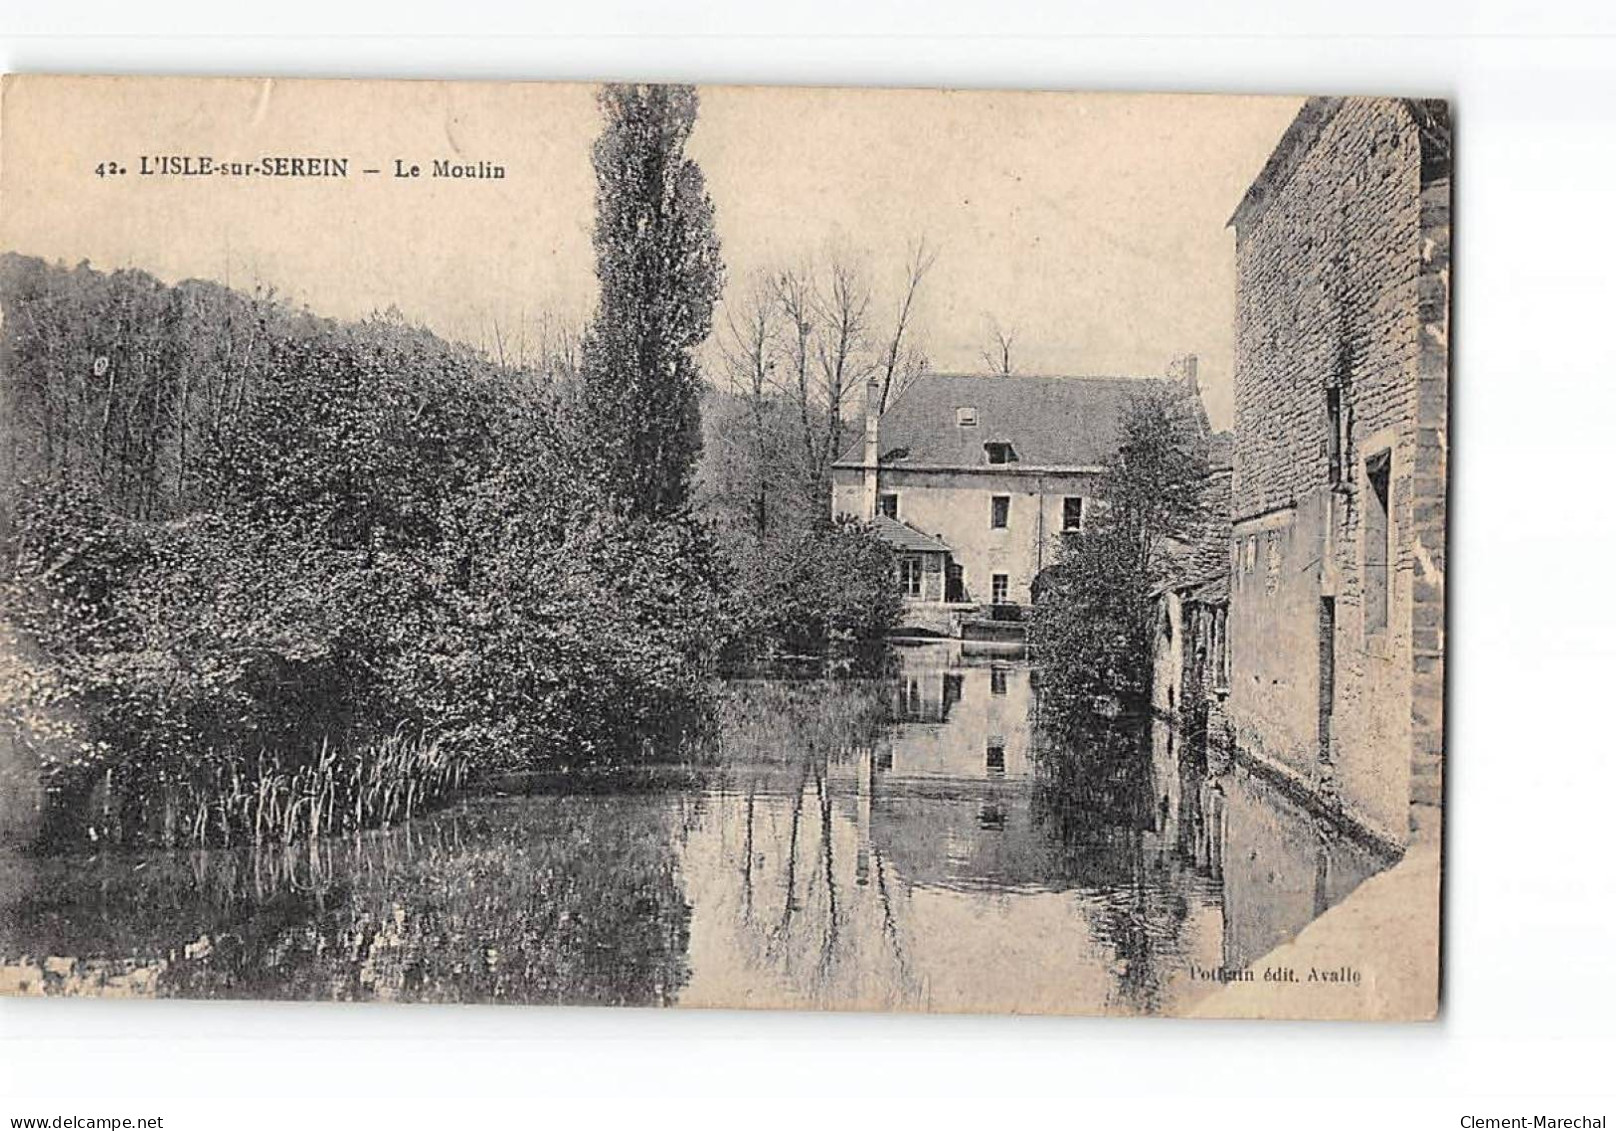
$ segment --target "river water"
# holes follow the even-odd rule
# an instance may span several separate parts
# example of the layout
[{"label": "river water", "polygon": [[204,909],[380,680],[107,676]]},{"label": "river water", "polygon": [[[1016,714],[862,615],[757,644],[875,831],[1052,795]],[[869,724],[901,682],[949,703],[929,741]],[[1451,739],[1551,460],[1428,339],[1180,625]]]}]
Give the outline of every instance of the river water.
[{"label": "river water", "polygon": [[962,656],[958,643],[902,648],[892,677],[865,681],[746,680],[724,685],[717,745],[703,766],[661,772],[613,790],[476,797],[398,828],[277,850],[123,851],[69,857],[0,853],[0,992],[247,998],[1015,1011],[1133,1014],[1179,1013],[1218,986],[1199,971],[1242,968],[1283,942],[1386,863],[1238,769],[1211,783],[1176,765],[1162,738],[1109,728],[1058,750],[1040,736],[1035,671],[1020,661]]}]

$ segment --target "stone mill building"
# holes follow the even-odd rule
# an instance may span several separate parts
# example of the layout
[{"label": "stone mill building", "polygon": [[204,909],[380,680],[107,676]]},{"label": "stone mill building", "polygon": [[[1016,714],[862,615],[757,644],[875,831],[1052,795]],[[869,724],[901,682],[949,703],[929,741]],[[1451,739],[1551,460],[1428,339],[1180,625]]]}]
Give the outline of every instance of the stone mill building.
[{"label": "stone mill building", "polygon": [[906,625],[958,636],[962,622],[980,614],[1014,612],[1031,601],[1037,575],[1057,561],[1064,536],[1083,529],[1094,513],[1105,468],[1116,456],[1121,421],[1131,398],[1171,388],[1184,389],[1199,409],[1196,358],[1188,355],[1176,359],[1160,377],[1112,377],[925,373],[880,412],[875,408],[879,390],[867,391],[864,431],[833,466],[833,514],[871,522],[897,554]]},{"label": "stone mill building", "polygon": [[1230,662],[1227,710],[1242,752],[1398,847],[1434,833],[1441,801],[1448,366],[1449,128],[1444,104],[1405,99],[1314,98],[1307,102],[1232,215],[1237,251],[1235,398],[1228,626]]}]

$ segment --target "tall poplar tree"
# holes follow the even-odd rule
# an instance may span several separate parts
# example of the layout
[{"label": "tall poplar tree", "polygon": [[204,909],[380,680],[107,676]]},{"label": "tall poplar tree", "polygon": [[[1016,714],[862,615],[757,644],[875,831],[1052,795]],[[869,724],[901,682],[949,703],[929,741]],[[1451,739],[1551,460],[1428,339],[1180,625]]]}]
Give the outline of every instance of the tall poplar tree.
[{"label": "tall poplar tree", "polygon": [[722,267],[711,202],[701,170],[684,152],[699,111],[697,93],[688,85],[617,84],[605,86],[598,97],[606,124],[592,151],[597,180],[595,245],[600,301],[584,350],[583,368],[588,414],[588,448],[604,489],[633,515],[656,519],[678,513],[687,505],[701,442],[699,409],[700,373],[694,353],[710,332],[714,306],[722,288]]}]

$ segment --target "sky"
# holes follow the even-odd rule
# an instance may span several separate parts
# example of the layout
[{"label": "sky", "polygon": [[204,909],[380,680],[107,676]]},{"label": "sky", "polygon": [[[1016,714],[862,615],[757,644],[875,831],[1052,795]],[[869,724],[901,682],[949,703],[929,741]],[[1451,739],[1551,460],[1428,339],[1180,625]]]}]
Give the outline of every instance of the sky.
[{"label": "sky", "polygon": [[[1013,336],[1012,368],[1025,373],[1153,375],[1179,354],[1196,353],[1212,423],[1227,428],[1232,415],[1234,242],[1226,220],[1301,103],[1295,98],[738,87],[705,87],[690,150],[707,177],[732,293],[751,276],[834,255],[857,266],[873,288],[872,319],[884,327],[895,313],[909,245],[922,237],[937,254],[916,308],[916,341],[939,370],[979,370],[997,327]],[[350,318],[391,307],[445,335],[478,345],[536,337],[542,319],[583,320],[594,302],[590,144],[601,126],[590,86],[561,84],[40,78],[7,79],[0,121],[0,244],[6,249],[99,268],[140,267],[171,283],[190,276],[270,289],[321,314]],[[141,175],[159,154],[248,162],[276,155],[347,156],[347,179]],[[429,175],[434,159],[502,164],[502,180],[456,180]],[[397,166],[421,165],[423,177],[395,177]],[[98,176],[110,164],[130,171]]]}]

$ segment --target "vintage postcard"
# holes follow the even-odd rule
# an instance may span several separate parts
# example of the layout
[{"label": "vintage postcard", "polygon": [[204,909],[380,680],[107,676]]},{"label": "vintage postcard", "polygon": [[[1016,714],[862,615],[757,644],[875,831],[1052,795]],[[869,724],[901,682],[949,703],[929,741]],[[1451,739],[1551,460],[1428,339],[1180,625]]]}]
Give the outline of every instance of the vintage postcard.
[{"label": "vintage postcard", "polygon": [[1442,816],[1451,134],[1446,103],[1409,97],[1285,97],[22,75],[6,79],[0,104],[0,992],[16,994],[1419,1020],[1437,1012]]}]

